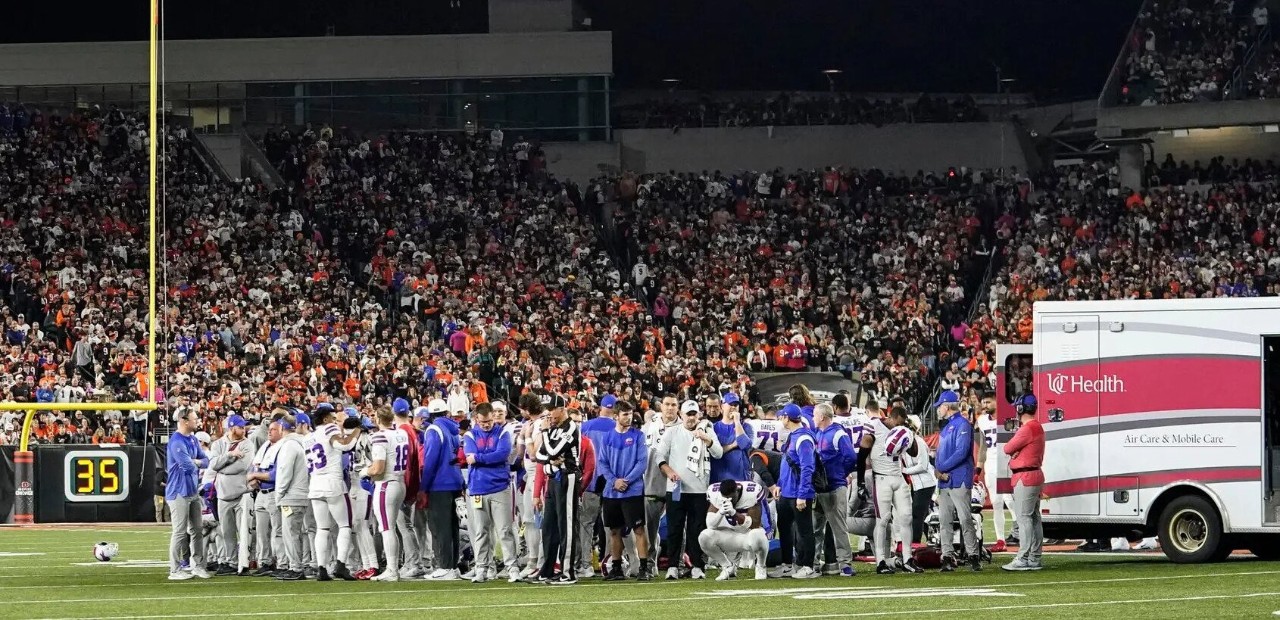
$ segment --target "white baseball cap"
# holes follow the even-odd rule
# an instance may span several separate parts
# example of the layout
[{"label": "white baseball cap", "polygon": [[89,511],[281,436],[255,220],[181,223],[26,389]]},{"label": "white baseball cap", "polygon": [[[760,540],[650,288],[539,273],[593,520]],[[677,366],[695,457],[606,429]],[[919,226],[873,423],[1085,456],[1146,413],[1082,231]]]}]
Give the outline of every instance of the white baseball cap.
[{"label": "white baseball cap", "polygon": [[685,400],[680,407],[680,413],[682,414],[692,413],[700,413],[700,408],[698,404],[695,400]]},{"label": "white baseball cap", "polygon": [[211,442],[211,438],[209,434],[203,431],[198,431],[200,432],[195,433],[196,438],[202,443],[206,444]]},{"label": "white baseball cap", "polygon": [[427,406],[427,411],[432,414],[441,413],[446,413],[448,410],[448,406],[443,399],[432,399]]}]

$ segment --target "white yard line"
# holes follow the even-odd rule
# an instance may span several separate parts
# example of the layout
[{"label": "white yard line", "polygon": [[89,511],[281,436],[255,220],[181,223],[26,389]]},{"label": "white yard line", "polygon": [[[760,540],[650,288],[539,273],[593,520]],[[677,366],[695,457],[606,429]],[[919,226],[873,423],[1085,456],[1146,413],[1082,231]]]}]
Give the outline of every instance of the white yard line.
[{"label": "white yard line", "polygon": [[1208,595],[1200,596],[1077,602],[1009,605],[963,608],[952,608],[897,610],[870,612],[860,612],[790,616],[759,616],[734,620],[810,620],[836,618],[870,617],[960,612],[973,612],[1077,607],[1165,603],[1254,598],[1265,597],[1280,597],[1280,592],[1265,592],[1229,595]]},{"label": "white yard line", "polygon": [[[1138,581],[1160,581],[1178,579],[1226,578],[1275,574],[1280,574],[1280,570],[1214,573],[1185,575],[1107,578],[1065,581],[1046,581],[1019,583],[951,585],[947,586],[923,586],[919,589],[936,589],[940,587],[951,587],[967,589],[984,588],[1006,589],[1011,588],[1133,582]],[[79,589],[91,587],[108,587],[113,588],[152,585],[168,585],[176,587],[188,587],[194,585],[215,585],[220,583],[241,581],[228,577],[205,580],[190,580],[182,582],[156,582],[65,585],[0,586],[0,590],[35,589]],[[422,593],[467,592],[481,594],[488,592],[516,590],[534,590],[528,584],[515,586],[481,587],[422,588],[410,590],[362,590],[358,593]],[[192,598],[188,595],[140,598],[136,597],[77,599],[39,599],[6,601],[21,604],[58,604],[80,602],[114,602],[183,600]],[[275,596],[294,596],[294,593],[276,594],[243,594],[203,595],[201,599],[245,599]],[[664,581],[626,584],[602,583],[581,583],[567,588],[591,588],[628,586],[662,586]],[[737,597],[785,597],[796,595],[794,589],[781,592],[761,587],[758,594],[742,594]],[[335,592],[312,592],[295,594],[311,597],[347,596],[352,592],[339,591]],[[866,585],[850,583],[847,588],[867,588],[882,587],[886,584]],[[755,584],[754,580],[735,580],[724,583],[742,585]],[[433,584],[424,579],[398,583]],[[264,578],[245,583],[268,583]],[[825,589],[846,588],[840,584]],[[764,583],[778,584],[779,580],[770,580]],[[708,596],[700,596],[689,600],[702,600]],[[824,588],[814,588],[818,592]]]}]

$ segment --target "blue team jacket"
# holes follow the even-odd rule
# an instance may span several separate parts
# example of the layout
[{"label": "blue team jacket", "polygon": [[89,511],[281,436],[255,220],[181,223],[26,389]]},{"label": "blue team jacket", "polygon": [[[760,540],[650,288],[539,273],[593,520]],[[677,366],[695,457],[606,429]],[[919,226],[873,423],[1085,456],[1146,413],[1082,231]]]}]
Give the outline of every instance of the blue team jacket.
[{"label": "blue team jacket", "polygon": [[948,473],[949,480],[938,480],[938,488],[972,488],[974,476],[973,450],[974,446],[973,427],[964,417],[957,413],[952,415],[940,432],[935,463],[935,470],[940,473]]},{"label": "blue team jacket", "polygon": [[857,456],[851,438],[845,428],[839,424],[833,423],[824,430],[814,432],[817,434],[817,454],[823,463],[831,489],[847,486],[847,475],[856,468]]},{"label": "blue team jacket", "polygon": [[[613,433],[616,426],[616,420],[603,416],[599,416],[581,423],[581,433],[590,439],[593,447],[600,446],[609,433]],[[601,454],[597,449],[595,453],[596,458],[595,469],[597,481],[601,478],[600,473],[600,466]],[[594,493],[596,481],[587,481],[586,490]],[[611,480],[608,484],[612,484]]]},{"label": "blue team jacket", "polygon": [[426,492],[440,492],[461,491],[464,487],[460,468],[457,463],[457,454],[460,442],[458,425],[446,415],[435,419],[425,432],[424,453],[420,490]]},{"label": "blue team jacket", "polygon": [[[780,467],[780,476],[779,485],[782,498],[787,498],[813,500],[815,496],[812,479],[814,473],[815,443],[813,432],[807,428],[801,427],[791,431],[787,441],[783,462]],[[795,471],[791,463],[798,465],[799,471]]]},{"label": "blue team jacket", "polygon": [[[638,497],[644,494],[644,475],[647,466],[648,456],[644,433],[638,429],[633,428],[621,433],[617,432],[616,428],[604,435],[599,443],[594,443],[597,465],[596,470],[605,481],[601,497],[612,498]],[[617,491],[613,486],[617,479],[627,480],[628,486],[625,491]]]},{"label": "blue team jacket", "polygon": [[[718,422],[713,425],[716,438],[726,450],[721,458],[712,458],[710,462],[710,482],[715,483],[730,479],[737,481],[750,480],[750,472],[749,451],[751,447],[751,436],[745,432],[744,424],[744,434],[735,437],[735,426],[724,422]],[[739,449],[730,451],[726,449],[735,443]]]},{"label": "blue team jacket", "polygon": [[165,497],[169,500],[180,498],[190,498],[197,495],[199,486],[199,467],[208,463],[208,458],[195,436],[175,433],[171,437],[166,449],[167,459],[167,480]]},{"label": "blue team jacket", "polygon": [[510,434],[505,432],[501,426],[496,425],[487,433],[475,425],[463,437],[463,448],[466,455],[475,457],[475,463],[469,466],[470,471],[467,482],[471,495],[486,495],[506,491],[509,487],[509,472],[508,459],[512,451],[512,439]]}]

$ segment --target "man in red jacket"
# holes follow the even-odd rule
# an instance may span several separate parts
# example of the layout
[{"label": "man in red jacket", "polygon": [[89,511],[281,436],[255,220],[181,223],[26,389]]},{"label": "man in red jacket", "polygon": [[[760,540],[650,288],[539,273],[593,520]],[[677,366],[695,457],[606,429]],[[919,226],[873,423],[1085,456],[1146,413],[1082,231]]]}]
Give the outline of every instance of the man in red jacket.
[{"label": "man in red jacket", "polygon": [[410,406],[406,399],[396,398],[392,405],[395,426],[406,433],[410,442],[409,460],[405,472],[405,500],[397,519],[397,526],[402,542],[405,559],[398,574],[402,580],[421,576],[425,571],[420,534],[415,526],[414,512],[416,504],[425,504],[424,494],[418,492],[421,476],[421,444],[419,431],[413,427]]},{"label": "man in red jacket", "polygon": [[1040,505],[1041,490],[1045,480],[1042,470],[1045,448],[1045,436],[1043,428],[1036,418],[1037,401],[1034,395],[1027,394],[1018,398],[1014,403],[1019,416],[1021,425],[1015,435],[1004,447],[1005,453],[1011,457],[1009,463],[1012,474],[1014,509],[1021,537],[1019,550],[1013,561],[1001,568],[1010,571],[1027,571],[1040,570],[1043,539]]}]

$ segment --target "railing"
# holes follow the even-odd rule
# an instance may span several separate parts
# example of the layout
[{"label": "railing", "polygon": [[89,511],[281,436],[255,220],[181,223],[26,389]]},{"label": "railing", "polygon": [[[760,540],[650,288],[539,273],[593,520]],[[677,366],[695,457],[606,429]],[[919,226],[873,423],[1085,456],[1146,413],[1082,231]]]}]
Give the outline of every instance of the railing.
[{"label": "railing", "polygon": [[1099,109],[1116,105],[1119,100],[1120,91],[1123,85],[1122,71],[1127,59],[1132,52],[1131,47],[1138,24],[1139,17],[1147,11],[1153,0],[1145,0],[1135,16],[1125,37],[1122,47],[1115,60],[1098,99],[1098,105]]},{"label": "railing", "polygon": [[1223,99],[1244,99],[1247,95],[1245,87],[1247,73],[1260,55],[1264,54],[1271,41],[1271,28],[1269,24],[1258,31],[1254,41],[1245,54],[1244,58],[1234,71],[1223,93]]}]

